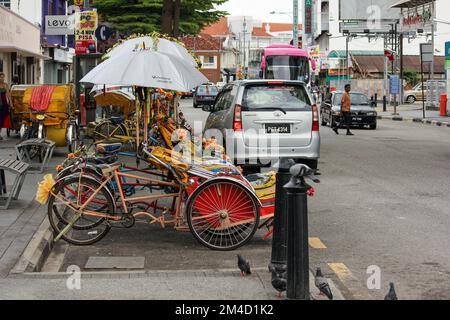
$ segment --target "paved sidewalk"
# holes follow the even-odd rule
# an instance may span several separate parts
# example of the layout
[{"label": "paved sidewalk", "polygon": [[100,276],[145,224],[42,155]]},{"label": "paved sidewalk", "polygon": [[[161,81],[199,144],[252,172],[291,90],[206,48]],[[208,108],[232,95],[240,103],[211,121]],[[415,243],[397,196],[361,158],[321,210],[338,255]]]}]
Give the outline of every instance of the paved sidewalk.
[{"label": "paved sidewalk", "polygon": [[402,121],[406,121],[426,124],[445,127],[450,127],[450,116],[442,117],[439,115],[439,111],[432,111],[426,110],[424,119],[423,115],[423,111],[421,103],[417,103],[412,105],[402,105],[397,107],[397,111],[398,115],[394,115],[394,108],[390,106],[387,108],[387,112],[382,112],[382,106],[378,105],[378,108],[377,108],[379,119],[385,120]]},{"label": "paved sidewalk", "polygon": [[[70,274],[30,274],[18,277],[10,277],[6,279],[0,279],[0,299],[38,299],[42,300],[53,299],[98,299],[102,300],[119,299],[184,300],[278,300],[278,293],[271,285],[271,276],[268,270],[253,271],[252,274],[243,278],[238,271],[218,270],[208,270],[204,271],[155,271],[127,273],[129,272],[87,273],[81,273],[80,289],[68,289],[67,284],[73,285],[78,282],[69,280]],[[319,300],[327,300],[325,296],[320,296],[318,290],[314,285],[314,278],[310,273],[310,287],[312,299]],[[344,300],[344,298],[333,282],[329,279],[330,287],[334,296],[334,300]]]},{"label": "paved sidewalk", "polygon": [[[43,220],[46,213],[44,207],[40,207],[34,200],[37,188],[37,184],[42,180],[42,174],[28,173],[20,194],[18,201],[13,201],[9,210],[0,210],[0,279],[5,278],[14,266]],[[19,140],[15,138],[8,139],[4,137],[5,140],[0,141],[0,159],[16,159],[14,147]],[[61,149],[58,154],[54,156],[49,165],[50,171],[62,158],[63,152]],[[8,190],[10,190],[13,179],[12,175],[6,174]]]}]

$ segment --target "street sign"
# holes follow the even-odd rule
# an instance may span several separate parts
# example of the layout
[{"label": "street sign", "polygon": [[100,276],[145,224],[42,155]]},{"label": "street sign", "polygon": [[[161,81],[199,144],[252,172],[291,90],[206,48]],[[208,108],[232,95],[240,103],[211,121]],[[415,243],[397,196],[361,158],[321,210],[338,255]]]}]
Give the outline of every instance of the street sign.
[{"label": "street sign", "polygon": [[100,25],[97,29],[95,34],[97,39],[102,41],[106,41],[110,39],[110,38],[113,34],[113,30],[107,26],[105,25]]},{"label": "street sign", "polygon": [[421,44],[420,45],[421,57],[422,63],[432,63],[433,61],[434,56],[433,51],[433,44],[423,43]]},{"label": "street sign", "polygon": [[390,78],[390,92],[393,96],[394,95],[400,94],[400,79],[398,75],[392,75]]},{"label": "street sign", "polygon": [[74,35],[74,28],[75,20],[73,15],[69,16],[65,15],[50,15],[45,17],[45,35]]}]

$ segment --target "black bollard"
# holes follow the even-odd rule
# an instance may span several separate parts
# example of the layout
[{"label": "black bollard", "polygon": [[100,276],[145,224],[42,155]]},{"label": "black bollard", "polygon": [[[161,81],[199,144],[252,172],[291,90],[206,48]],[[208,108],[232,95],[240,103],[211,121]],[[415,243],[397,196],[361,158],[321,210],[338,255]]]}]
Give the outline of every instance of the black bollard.
[{"label": "black bollard", "polygon": [[387,97],[385,96],[383,96],[383,112],[386,112],[387,110]]},{"label": "black bollard", "polygon": [[280,163],[277,175],[276,176],[276,190],[275,211],[273,227],[273,234],[272,247],[271,262],[269,265],[269,271],[272,272],[272,276],[286,272],[287,237],[287,199],[286,192],[283,186],[290,181],[291,177],[289,169],[294,164],[293,160],[287,159],[280,159]]},{"label": "black bollard", "polygon": [[314,177],[314,171],[305,165],[299,164],[292,167],[290,170],[292,177],[289,183],[284,186],[287,193],[288,226],[287,235],[287,299],[292,300],[310,300],[309,274],[309,249],[307,192],[310,187],[305,181],[305,177],[309,178],[316,182],[321,182]]},{"label": "black bollard", "polygon": [[378,104],[378,95],[376,92],[374,96],[375,107],[377,108]]}]

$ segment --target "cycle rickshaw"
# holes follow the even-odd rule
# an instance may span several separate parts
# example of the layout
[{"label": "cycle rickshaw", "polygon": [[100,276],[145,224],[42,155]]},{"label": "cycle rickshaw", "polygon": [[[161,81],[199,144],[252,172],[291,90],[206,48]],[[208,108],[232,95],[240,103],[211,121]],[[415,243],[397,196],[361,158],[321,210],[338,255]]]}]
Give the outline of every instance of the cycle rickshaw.
[{"label": "cycle rickshaw", "polygon": [[68,147],[69,152],[75,151],[78,145],[79,135],[77,121],[77,113],[75,104],[74,85],[54,85],[34,86],[23,85],[12,87],[13,106],[13,117],[16,124],[14,128],[19,131],[21,139],[30,139],[34,138],[47,139],[54,141],[57,147]]}]

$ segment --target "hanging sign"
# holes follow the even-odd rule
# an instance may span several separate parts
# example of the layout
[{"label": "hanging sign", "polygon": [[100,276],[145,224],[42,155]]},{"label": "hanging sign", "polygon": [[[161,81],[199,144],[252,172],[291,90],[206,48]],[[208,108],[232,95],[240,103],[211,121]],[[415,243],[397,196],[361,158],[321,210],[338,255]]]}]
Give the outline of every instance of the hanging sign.
[{"label": "hanging sign", "polygon": [[98,17],[96,11],[84,11],[82,12],[77,12],[76,16],[75,43],[75,50],[77,55],[97,53],[97,40],[95,35],[98,25]]}]

